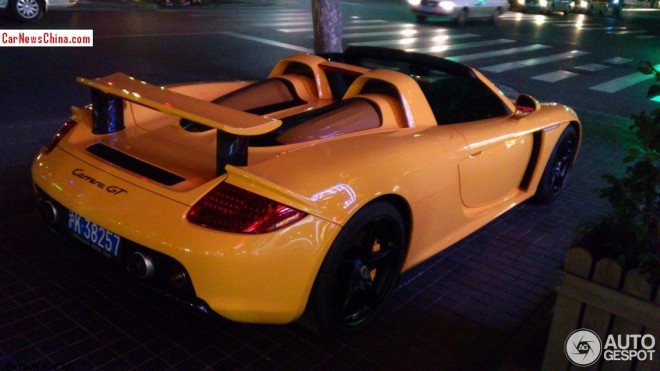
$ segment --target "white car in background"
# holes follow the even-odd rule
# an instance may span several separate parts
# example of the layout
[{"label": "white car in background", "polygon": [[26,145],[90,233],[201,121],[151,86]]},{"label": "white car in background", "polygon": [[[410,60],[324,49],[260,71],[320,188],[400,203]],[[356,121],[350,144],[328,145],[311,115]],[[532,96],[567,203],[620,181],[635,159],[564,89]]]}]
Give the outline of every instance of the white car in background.
[{"label": "white car in background", "polygon": [[490,18],[494,23],[498,22],[500,16],[509,9],[509,4],[508,0],[407,0],[409,7],[415,14],[419,22],[423,22],[428,17],[438,17],[451,18],[455,20],[457,24],[462,25],[469,19],[486,19]]},{"label": "white car in background", "polygon": [[46,11],[53,9],[69,7],[75,5],[79,0],[0,0],[0,9],[5,9],[10,11],[14,17],[23,22],[33,22],[40,19]]}]

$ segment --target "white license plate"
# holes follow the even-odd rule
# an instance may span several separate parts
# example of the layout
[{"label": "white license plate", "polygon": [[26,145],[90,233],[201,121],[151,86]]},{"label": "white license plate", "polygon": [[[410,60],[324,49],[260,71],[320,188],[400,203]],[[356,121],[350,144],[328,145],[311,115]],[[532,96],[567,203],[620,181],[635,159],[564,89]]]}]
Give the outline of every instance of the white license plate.
[{"label": "white license plate", "polygon": [[68,227],[73,233],[90,246],[107,256],[116,257],[119,255],[119,250],[121,239],[119,236],[77,214],[69,210]]}]

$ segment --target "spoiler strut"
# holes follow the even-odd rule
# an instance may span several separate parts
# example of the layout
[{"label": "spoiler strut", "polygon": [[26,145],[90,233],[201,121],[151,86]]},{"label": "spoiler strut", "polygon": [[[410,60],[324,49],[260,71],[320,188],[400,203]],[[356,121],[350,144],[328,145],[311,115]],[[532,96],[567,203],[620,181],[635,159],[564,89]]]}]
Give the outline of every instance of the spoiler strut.
[{"label": "spoiler strut", "polygon": [[91,88],[94,108],[93,130],[94,134],[105,134],[115,132],[123,129],[123,99],[155,109],[164,113],[171,114],[204,125],[217,129],[217,151],[216,175],[225,173],[224,167],[228,164],[239,166],[247,165],[248,140],[249,136],[265,134],[277,129],[283,124],[280,120],[248,113],[201,100],[141,81],[122,73],[116,73],[111,75],[95,79],[76,77],[78,82]]}]

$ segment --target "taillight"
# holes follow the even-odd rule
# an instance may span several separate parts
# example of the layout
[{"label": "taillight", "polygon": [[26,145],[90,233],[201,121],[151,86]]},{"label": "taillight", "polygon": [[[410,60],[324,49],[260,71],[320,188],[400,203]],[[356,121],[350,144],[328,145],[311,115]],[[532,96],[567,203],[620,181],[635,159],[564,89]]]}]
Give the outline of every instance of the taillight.
[{"label": "taillight", "polygon": [[41,151],[43,154],[47,154],[51,152],[57,145],[61,140],[77,123],[77,122],[71,119],[63,124],[52,137],[47,144],[42,147]]},{"label": "taillight", "polygon": [[308,214],[227,183],[220,183],[192,207],[187,216],[190,222],[206,227],[218,230],[236,233],[248,233],[253,234],[270,232],[283,228],[296,222]]}]

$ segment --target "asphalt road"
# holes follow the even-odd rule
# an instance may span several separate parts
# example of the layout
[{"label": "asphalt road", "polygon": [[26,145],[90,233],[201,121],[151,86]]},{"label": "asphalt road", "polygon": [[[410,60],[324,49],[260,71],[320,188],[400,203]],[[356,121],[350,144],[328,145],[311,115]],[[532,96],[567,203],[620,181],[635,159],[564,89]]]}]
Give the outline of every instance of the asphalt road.
[{"label": "asphalt road", "polygon": [[[96,0],[83,0],[79,6],[48,14],[37,24],[22,25],[7,17],[0,19],[0,28],[75,29],[94,29],[94,47],[32,48],[7,47],[1,48],[0,63],[2,91],[0,98],[0,126],[67,115],[70,104],[86,104],[87,92],[73,82],[76,75],[95,77],[121,71],[154,83],[167,83],[224,79],[257,79],[265,76],[273,62],[284,55],[313,49],[309,0],[253,1],[224,1],[208,5],[169,9],[158,8],[153,4]],[[486,22],[474,21],[461,28],[435,19],[419,25],[402,1],[355,1],[343,2],[344,45],[379,45],[441,55],[473,65],[498,82],[541,99],[559,102],[577,108],[626,117],[632,113],[658,107],[644,98],[652,78],[637,73],[635,67],[638,61],[646,59],[660,64],[660,49],[658,45],[660,12],[625,12],[623,19],[571,14],[567,17],[508,12],[496,28]]]}]

